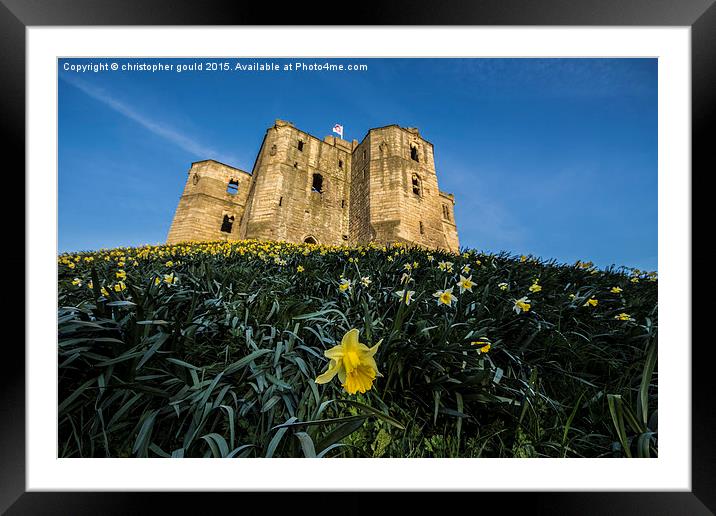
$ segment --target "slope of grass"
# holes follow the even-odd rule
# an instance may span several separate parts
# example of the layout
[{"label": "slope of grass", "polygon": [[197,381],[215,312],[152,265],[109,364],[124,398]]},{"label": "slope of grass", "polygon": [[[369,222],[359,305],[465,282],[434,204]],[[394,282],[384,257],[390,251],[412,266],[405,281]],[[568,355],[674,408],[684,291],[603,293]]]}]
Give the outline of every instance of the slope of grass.
[{"label": "slope of grass", "polygon": [[[58,261],[59,456],[66,457],[588,457],[656,456],[656,407],[657,283],[655,274],[623,269],[597,270],[588,263],[569,265],[506,255],[488,255],[472,251],[453,254],[403,246],[328,247],[245,241],[117,249],[61,255]],[[351,327],[360,330],[360,341],[370,346],[383,339],[375,358],[381,375],[367,392],[349,395],[336,379],[320,386],[313,380],[328,367],[323,352],[336,345]],[[454,300],[446,305],[433,295],[451,287]],[[405,291],[413,291],[411,303],[405,303]]]}]

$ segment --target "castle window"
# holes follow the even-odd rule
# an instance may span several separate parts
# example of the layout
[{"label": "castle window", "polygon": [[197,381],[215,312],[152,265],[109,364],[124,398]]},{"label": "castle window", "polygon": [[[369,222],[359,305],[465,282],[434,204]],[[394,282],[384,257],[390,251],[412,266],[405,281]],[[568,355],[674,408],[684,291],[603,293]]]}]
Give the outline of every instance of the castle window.
[{"label": "castle window", "polygon": [[418,154],[418,150],[416,146],[412,145],[410,147],[411,159],[417,162],[419,162]]},{"label": "castle window", "polygon": [[223,221],[221,227],[221,231],[227,233],[231,233],[234,220],[235,220],[233,215],[231,216],[225,214],[223,218]]},{"label": "castle window", "polygon": [[298,150],[302,152],[304,147],[304,142],[301,140],[299,140],[298,143]]},{"label": "castle window", "polygon": [[421,220],[419,223],[420,235],[424,234],[424,228],[423,223]]},{"label": "castle window", "polygon": [[298,162],[294,162],[294,168],[298,168]]},{"label": "castle window", "polygon": [[338,160],[338,168],[341,169],[343,168],[343,162],[342,160]]},{"label": "castle window", "polygon": [[283,200],[282,195],[279,199],[279,201],[278,205],[281,206],[282,206],[282,198]]},{"label": "castle window", "polygon": [[412,190],[414,194],[420,196],[422,195],[421,180],[418,174],[413,173],[412,176]]},{"label": "castle window", "polygon": [[304,242],[308,244],[317,244],[317,242],[315,238],[311,236],[309,236],[305,238]]},{"label": "castle window", "polygon": [[321,174],[314,173],[312,177],[312,191],[315,192],[322,193],[323,187],[323,178]]},{"label": "castle window", "polygon": [[363,160],[365,160],[367,155],[367,153],[365,149],[363,149],[362,156]]},{"label": "castle window", "polygon": [[343,198],[341,201],[341,208],[345,208],[345,201]]},{"label": "castle window", "polygon": [[449,211],[449,209],[447,205],[445,204],[442,205],[443,212],[443,216],[446,220],[450,220]]},{"label": "castle window", "polygon": [[239,184],[237,180],[233,179],[231,179],[228,183],[227,189],[227,193],[231,194],[232,195],[236,195],[238,192],[238,186]]}]

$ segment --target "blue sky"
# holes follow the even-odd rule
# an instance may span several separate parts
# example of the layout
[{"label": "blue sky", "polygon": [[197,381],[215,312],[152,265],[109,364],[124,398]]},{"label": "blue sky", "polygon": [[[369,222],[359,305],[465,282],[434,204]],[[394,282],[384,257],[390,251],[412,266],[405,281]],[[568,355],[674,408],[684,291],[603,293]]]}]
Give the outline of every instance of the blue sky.
[{"label": "blue sky", "polygon": [[229,59],[230,71],[157,72],[139,71],[70,72],[65,65],[96,63],[191,63],[196,60],[75,59],[59,61],[58,100],[58,138],[59,252],[163,243],[192,161],[213,158],[250,172],[264,132],[279,117],[320,138],[330,133],[335,122],[345,125],[345,139],[362,139],[369,128],[393,124],[418,127],[435,148],[435,161],[441,190],[456,194],[455,214],[461,245],[491,252],[507,251],[570,262],[589,259],[599,266],[620,265],[657,270],[657,59],[369,59],[327,60],[332,63],[368,64],[368,71],[234,72],[236,62],[325,63],[326,59]]}]

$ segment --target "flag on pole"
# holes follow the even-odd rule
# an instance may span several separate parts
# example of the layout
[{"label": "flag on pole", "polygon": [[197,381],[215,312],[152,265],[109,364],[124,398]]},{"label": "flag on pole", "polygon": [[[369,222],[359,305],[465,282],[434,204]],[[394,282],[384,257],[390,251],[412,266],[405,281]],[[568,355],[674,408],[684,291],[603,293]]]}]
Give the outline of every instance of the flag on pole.
[{"label": "flag on pole", "polygon": [[340,137],[343,138],[343,126],[339,124],[335,124],[333,128],[333,132],[339,134]]}]

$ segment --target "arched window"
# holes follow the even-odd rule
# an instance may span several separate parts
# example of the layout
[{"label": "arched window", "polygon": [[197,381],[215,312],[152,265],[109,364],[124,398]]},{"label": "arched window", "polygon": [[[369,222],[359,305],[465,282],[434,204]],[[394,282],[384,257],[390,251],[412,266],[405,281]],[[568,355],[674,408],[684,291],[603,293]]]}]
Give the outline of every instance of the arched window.
[{"label": "arched window", "polygon": [[304,239],[304,243],[311,244],[317,244],[317,240],[312,236],[309,236]]},{"label": "arched window", "polygon": [[410,148],[411,159],[419,163],[418,150],[417,146],[413,145],[411,145]]},{"label": "arched window", "polygon": [[422,188],[421,179],[419,175],[413,172],[412,177],[412,192],[416,195],[421,196],[422,194]]},{"label": "arched window", "polygon": [[323,178],[321,174],[315,173],[314,173],[312,177],[312,191],[315,192],[322,193],[323,187]]},{"label": "arched window", "polygon": [[231,194],[232,195],[236,195],[238,192],[238,185],[239,185],[238,181],[233,178],[229,180],[227,187],[227,193]]},{"label": "arched window", "polygon": [[225,214],[223,217],[223,221],[221,227],[221,231],[227,233],[231,233],[233,225],[235,219],[233,215],[229,215]]}]

